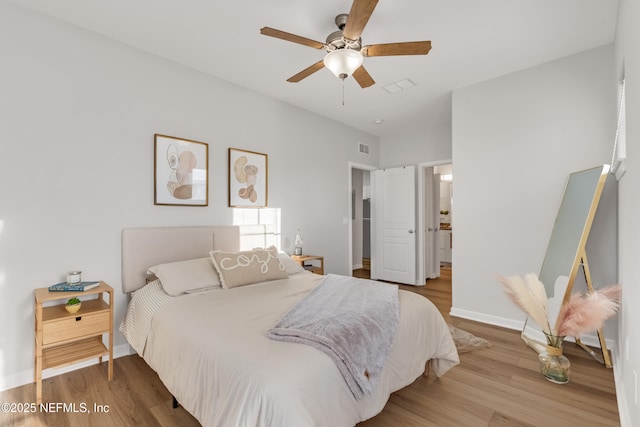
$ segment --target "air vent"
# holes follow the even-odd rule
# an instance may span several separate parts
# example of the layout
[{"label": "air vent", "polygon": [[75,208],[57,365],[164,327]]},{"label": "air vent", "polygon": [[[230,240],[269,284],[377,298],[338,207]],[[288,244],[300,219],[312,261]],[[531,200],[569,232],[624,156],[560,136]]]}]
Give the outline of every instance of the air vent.
[{"label": "air vent", "polygon": [[409,89],[417,85],[414,82],[409,79],[404,79],[393,83],[392,83],[383,87],[383,89],[392,94],[405,90]]},{"label": "air vent", "polygon": [[362,154],[369,155],[370,153],[370,146],[366,144],[362,143],[358,143],[358,152]]}]

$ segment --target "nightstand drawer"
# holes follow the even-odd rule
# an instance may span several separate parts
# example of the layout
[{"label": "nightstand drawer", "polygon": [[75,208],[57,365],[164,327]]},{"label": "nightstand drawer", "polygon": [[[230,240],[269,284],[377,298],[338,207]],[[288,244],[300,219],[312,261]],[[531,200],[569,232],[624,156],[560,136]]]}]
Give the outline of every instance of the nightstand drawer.
[{"label": "nightstand drawer", "polygon": [[43,346],[49,344],[105,332],[110,330],[110,326],[109,322],[110,316],[110,312],[106,311],[105,312],[81,314],[80,312],[78,316],[70,317],[49,322],[43,324]]}]

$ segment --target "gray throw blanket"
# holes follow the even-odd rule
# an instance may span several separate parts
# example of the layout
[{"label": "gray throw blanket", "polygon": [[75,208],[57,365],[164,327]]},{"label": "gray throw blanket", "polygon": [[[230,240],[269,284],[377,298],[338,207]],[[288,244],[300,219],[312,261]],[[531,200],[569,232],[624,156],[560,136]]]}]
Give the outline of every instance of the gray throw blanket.
[{"label": "gray throw blanket", "polygon": [[323,279],[320,284],[286,314],[282,318],[267,334],[271,339],[307,344],[324,352],[333,359],[346,381],[355,398],[359,399],[373,391],[392,347],[399,320],[399,309],[398,286],[374,281],[330,274]]}]

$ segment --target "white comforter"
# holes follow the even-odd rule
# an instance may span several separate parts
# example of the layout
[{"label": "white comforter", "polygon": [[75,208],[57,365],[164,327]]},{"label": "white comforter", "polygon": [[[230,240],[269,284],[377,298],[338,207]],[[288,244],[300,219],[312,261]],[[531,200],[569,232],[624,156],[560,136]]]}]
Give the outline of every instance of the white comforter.
[{"label": "white comforter", "polygon": [[[310,273],[293,275],[286,279],[267,282],[226,290],[217,290],[175,297],[157,309],[150,325],[143,356],[177,400],[205,426],[229,427],[252,426],[292,427],[315,426],[352,426],[375,415],[382,410],[391,392],[408,385],[423,373],[426,361],[433,358],[432,370],[438,377],[460,362],[445,320],[429,300],[415,293],[400,291],[400,322],[392,350],[374,393],[360,400],[355,399],[340,372],[329,356],[307,345],[270,340],[266,332],[323,278]],[[133,337],[146,329],[129,324],[131,319],[146,317],[130,313],[145,304],[136,303],[135,294],[122,328],[130,342],[143,342],[145,338]]]}]

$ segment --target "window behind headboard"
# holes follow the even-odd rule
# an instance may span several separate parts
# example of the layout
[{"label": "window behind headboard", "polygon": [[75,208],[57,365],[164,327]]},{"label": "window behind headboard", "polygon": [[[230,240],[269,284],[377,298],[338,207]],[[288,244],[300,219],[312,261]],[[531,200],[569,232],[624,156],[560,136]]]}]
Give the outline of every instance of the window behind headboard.
[{"label": "window behind headboard", "polygon": [[233,224],[240,226],[240,250],[249,250],[258,247],[264,247],[275,246],[281,250],[280,208],[267,208],[257,209],[235,208],[233,215]]}]

